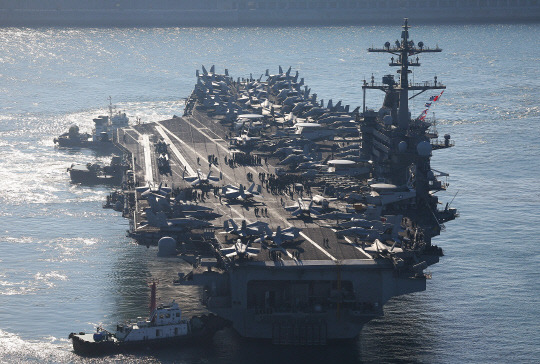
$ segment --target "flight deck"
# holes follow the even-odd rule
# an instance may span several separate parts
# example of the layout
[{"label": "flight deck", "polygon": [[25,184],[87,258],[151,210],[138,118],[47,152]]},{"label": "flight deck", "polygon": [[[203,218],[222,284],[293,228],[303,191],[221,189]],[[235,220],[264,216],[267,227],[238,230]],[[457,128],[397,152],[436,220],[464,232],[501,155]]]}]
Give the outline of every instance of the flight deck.
[{"label": "flight deck", "polygon": [[[253,175],[256,183],[263,183],[258,178],[259,174],[275,175],[275,163],[280,161],[270,155],[262,155],[262,163],[258,165],[229,164],[225,163],[237,150],[231,148],[227,137],[229,130],[220,123],[224,118],[211,118],[195,109],[192,116],[178,117],[163,121],[133,126],[119,130],[118,143],[132,155],[134,178],[136,186],[150,185],[171,187],[173,191],[188,189],[192,186],[183,178],[195,175],[198,168],[206,174],[210,170],[220,178],[218,186],[237,185],[249,186],[252,182],[247,179],[248,173]],[[264,189],[259,197],[248,203],[227,201],[219,196],[220,188],[215,195],[213,188],[205,192],[197,191],[193,194],[192,202],[208,207],[222,216],[213,221],[215,228],[215,237],[221,245],[226,246],[232,243],[233,234],[222,234],[224,221],[230,218],[240,221],[244,220],[248,223],[256,221],[266,222],[272,230],[293,226],[302,229],[299,238],[282,250],[281,259],[297,261],[300,265],[302,260],[328,260],[337,261],[347,259],[373,259],[362,248],[358,241],[346,237],[338,238],[334,231],[329,228],[321,227],[319,221],[309,218],[294,218],[282,206],[292,204],[299,198],[310,197],[305,193],[292,190],[292,194],[274,194],[268,189]],[[151,226],[143,226],[144,219],[141,215],[148,206],[147,201],[137,193],[134,215],[134,232],[146,235],[148,240],[162,235],[157,234],[158,228]],[[158,156],[153,145],[161,139],[168,144],[170,152],[170,173],[166,174],[160,173],[157,164]],[[272,260],[269,245],[258,243],[262,252],[254,260]],[[217,163],[208,163],[208,156],[217,157]]]}]

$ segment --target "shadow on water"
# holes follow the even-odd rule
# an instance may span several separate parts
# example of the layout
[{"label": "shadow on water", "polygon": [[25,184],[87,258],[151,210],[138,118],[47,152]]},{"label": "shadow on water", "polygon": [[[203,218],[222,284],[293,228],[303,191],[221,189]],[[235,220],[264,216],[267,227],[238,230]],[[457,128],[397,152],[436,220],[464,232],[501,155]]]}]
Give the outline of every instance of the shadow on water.
[{"label": "shadow on water", "polygon": [[[425,299],[422,293],[408,296],[395,297],[385,305],[385,316],[375,319],[364,326],[357,342],[359,355],[358,362],[391,362],[408,363],[437,362],[441,360],[436,356],[438,343],[440,338],[433,328],[438,327],[439,322],[437,313],[431,301]],[[368,353],[369,357],[361,354]]]},{"label": "shadow on water", "polygon": [[226,329],[217,333],[211,342],[189,347],[162,350],[156,353],[141,353],[132,354],[131,358],[146,362],[155,360],[162,363],[232,363],[245,364],[285,363],[356,363],[359,356],[358,347],[354,341],[336,343],[332,343],[326,346],[307,346],[301,347],[272,345],[269,341],[249,340],[242,338],[233,329]]}]

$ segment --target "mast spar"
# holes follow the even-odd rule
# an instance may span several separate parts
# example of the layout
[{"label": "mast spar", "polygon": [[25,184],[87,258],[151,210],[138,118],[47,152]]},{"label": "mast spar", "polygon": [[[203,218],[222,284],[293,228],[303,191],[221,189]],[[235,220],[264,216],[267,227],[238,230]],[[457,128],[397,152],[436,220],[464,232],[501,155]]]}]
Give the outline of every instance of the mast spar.
[{"label": "mast spar", "polygon": [[382,48],[369,48],[368,52],[390,53],[397,57],[391,57],[390,66],[399,67],[400,80],[399,84],[395,83],[383,84],[375,84],[373,78],[370,84],[364,79],[363,90],[365,94],[365,89],[379,89],[387,92],[395,92],[399,94],[399,105],[397,115],[399,129],[407,130],[409,125],[410,120],[408,102],[409,98],[408,96],[409,90],[422,92],[433,89],[444,89],[447,87],[438,83],[436,75],[432,83],[427,82],[414,84],[409,82],[408,74],[412,72],[408,67],[420,67],[419,57],[414,58],[413,56],[423,53],[433,53],[443,51],[437,46],[434,48],[425,47],[422,41],[415,44],[413,40],[409,40],[409,30],[408,19],[405,18],[400,40],[396,40],[393,46],[388,40]]}]

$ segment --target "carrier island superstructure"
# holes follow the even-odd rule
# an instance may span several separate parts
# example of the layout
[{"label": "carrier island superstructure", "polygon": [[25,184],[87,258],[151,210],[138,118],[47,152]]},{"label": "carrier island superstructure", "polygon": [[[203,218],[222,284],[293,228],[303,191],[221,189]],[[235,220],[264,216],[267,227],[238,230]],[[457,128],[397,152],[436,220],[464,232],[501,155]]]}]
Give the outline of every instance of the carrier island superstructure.
[{"label": "carrier island superstructure", "polygon": [[114,194],[109,202],[130,218],[130,236],[145,244],[155,243],[165,236],[174,238],[183,257],[193,265],[192,271],[179,274],[176,284],[202,286],[202,304],[210,311],[230,321],[235,329],[244,337],[269,339],[278,344],[325,344],[328,340],[354,338],[368,321],[383,314],[383,306],[391,297],[426,290],[427,266],[438,262],[443,250],[431,242],[444,228],[444,223],[457,217],[457,210],[439,203],[436,193],[446,189],[447,183],[437,179],[448,175],[435,171],[430,164],[432,150],[454,146],[449,134],[440,140],[432,122],[423,115],[412,119],[408,104],[411,97],[425,97],[435,90],[434,102],[445,86],[437,81],[414,84],[408,80],[409,68],[420,66],[418,54],[442,51],[409,39],[409,26],[405,20],[400,41],[368,50],[393,54],[390,66],[398,67],[399,81],[392,75],[383,76],[383,83],[363,81],[363,91],[378,89],[385,93],[383,106],[377,112],[366,107],[351,110],[340,102],[318,100],[297,73],[279,68],[279,73],[233,79],[228,72],[217,74],[214,67],[197,72],[197,85],[187,101],[184,116],[118,130],[117,143],[131,156],[132,169],[127,172],[123,192]]}]

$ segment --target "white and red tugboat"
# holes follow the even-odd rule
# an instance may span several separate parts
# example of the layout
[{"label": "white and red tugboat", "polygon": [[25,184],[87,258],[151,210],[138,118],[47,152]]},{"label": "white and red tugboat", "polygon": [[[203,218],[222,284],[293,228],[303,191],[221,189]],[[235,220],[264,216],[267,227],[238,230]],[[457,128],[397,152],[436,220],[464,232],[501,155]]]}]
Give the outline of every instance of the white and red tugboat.
[{"label": "white and red tugboat", "polygon": [[85,355],[99,355],[121,351],[170,346],[188,342],[193,343],[202,342],[212,337],[214,333],[225,326],[225,321],[212,315],[191,317],[188,321],[183,319],[178,305],[174,300],[168,305],[156,304],[156,282],[151,284],[151,293],[150,316],[145,320],[140,318],[136,321],[117,325],[116,331],[112,332],[98,326],[95,333],[72,333],[68,336],[72,341],[75,353]]}]

